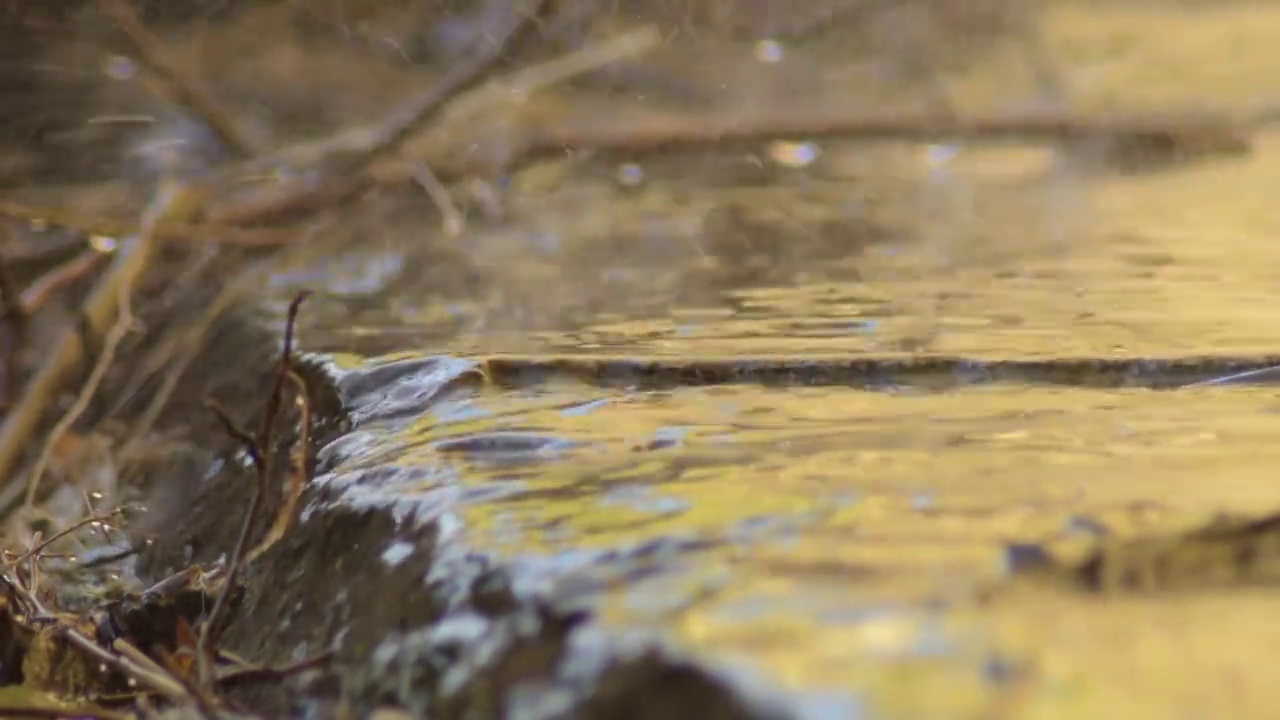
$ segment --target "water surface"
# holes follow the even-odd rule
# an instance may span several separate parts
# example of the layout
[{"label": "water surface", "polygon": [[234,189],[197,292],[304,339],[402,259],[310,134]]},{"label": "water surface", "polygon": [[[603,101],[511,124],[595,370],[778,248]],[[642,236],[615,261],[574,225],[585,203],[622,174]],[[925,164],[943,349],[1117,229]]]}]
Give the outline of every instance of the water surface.
[{"label": "water surface", "polygon": [[[370,443],[341,467],[389,467],[377,492],[447,505],[472,547],[510,562],[519,582],[542,583],[594,607],[617,628],[649,628],[799,692],[821,716],[948,717],[1264,717],[1275,650],[1267,621],[1280,599],[1259,590],[1098,600],[1081,593],[1009,584],[1009,544],[1038,544],[1078,556],[1100,541],[1179,532],[1226,514],[1258,517],[1280,507],[1274,469],[1280,457],[1280,398],[1266,385],[1162,389],[1156,372],[1120,388],[1046,382],[831,382],[805,387],[738,382],[650,387],[552,373],[531,382],[478,382],[441,389],[440,376],[409,378],[398,411],[369,416],[358,429]],[[475,229],[446,261],[406,269],[366,246],[343,298],[319,299],[306,337],[313,348],[344,351],[339,364],[355,368],[368,356],[477,358],[508,354],[679,360],[947,356],[981,361],[1137,360],[1255,356],[1280,353],[1280,212],[1280,134],[1263,132],[1250,155],[1139,173],[1115,171],[1065,149],[830,145],[819,166],[760,187],[742,183],[699,194],[669,178],[635,189],[565,174],[515,179],[510,200],[519,228]],[[1041,27],[1045,53],[1064,70],[1076,108],[1107,109],[1199,104],[1243,112],[1280,72],[1280,10],[1261,3],[1119,5],[1063,2],[1048,6]],[[1012,49],[946,80],[965,104],[987,109],[1035,99]],[[980,590],[1011,587],[989,602]]]}]

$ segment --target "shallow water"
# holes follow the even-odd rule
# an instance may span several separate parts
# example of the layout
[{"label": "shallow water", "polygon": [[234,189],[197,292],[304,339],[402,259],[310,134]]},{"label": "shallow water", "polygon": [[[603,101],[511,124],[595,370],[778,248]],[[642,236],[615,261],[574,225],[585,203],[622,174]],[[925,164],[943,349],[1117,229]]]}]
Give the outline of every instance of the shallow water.
[{"label": "shallow water", "polygon": [[[1271,301],[1280,283],[1280,214],[1273,209],[1280,173],[1280,133],[1262,133],[1251,154],[1147,173],[1086,172],[1064,150],[834,146],[813,173],[779,179],[777,187],[724,188],[713,203],[658,184],[638,192],[566,177],[514,185],[510,202],[522,229],[477,232],[463,239],[470,286],[424,288],[394,258],[362,248],[342,297],[320,298],[303,340],[351,369],[366,358],[605,356],[672,361],[957,357],[977,361],[977,378],[827,378],[806,387],[747,382],[632,384],[560,372],[450,384],[472,365],[432,366],[372,389],[376,407],[327,456],[342,469],[379,466],[379,486],[347,489],[353,499],[446,506],[471,547],[510,562],[517,579],[590,603],[617,628],[651,628],[795,691],[815,717],[1266,717],[1270,664],[1278,658],[1268,622],[1280,599],[1258,589],[1104,600],[1065,590],[1012,583],[988,602],[982,591],[1007,585],[1010,543],[1038,544],[1076,558],[1100,541],[1172,533],[1202,525],[1220,514],[1259,516],[1279,509],[1280,399],[1266,386],[1168,388],[1157,361],[1210,357],[1186,382],[1228,373],[1211,360],[1280,354],[1280,317]],[[1156,4],[1059,3],[1047,9],[1042,28],[1046,52],[1066,69],[1076,106],[1095,109],[1197,103],[1243,111],[1280,71],[1280,9],[1261,3],[1228,3],[1178,10]],[[1124,383],[1092,383],[1085,373],[981,383],[981,361],[1070,361],[1157,362]],[[1018,62],[1001,54],[951,82],[966,104],[1007,106]]]}]

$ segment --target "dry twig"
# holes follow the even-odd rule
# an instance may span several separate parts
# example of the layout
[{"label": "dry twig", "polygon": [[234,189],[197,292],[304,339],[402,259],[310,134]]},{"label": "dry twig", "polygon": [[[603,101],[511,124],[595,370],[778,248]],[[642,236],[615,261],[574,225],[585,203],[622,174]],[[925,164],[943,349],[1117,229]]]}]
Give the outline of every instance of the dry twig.
[{"label": "dry twig", "polygon": [[67,640],[90,656],[120,671],[140,685],[159,693],[175,701],[192,701],[191,697],[184,686],[164,673],[158,673],[139,665],[130,659],[111,652],[101,647],[74,628],[64,628],[63,635]]},{"label": "dry twig", "polygon": [[161,657],[167,661],[163,663],[155,661],[132,644],[120,637],[112,641],[112,647],[123,658],[157,676],[165,677],[180,685],[185,696],[193,701],[202,714],[209,719],[215,716],[214,707],[217,700],[208,696],[204,690],[190,682],[188,678],[167,662],[168,657]]},{"label": "dry twig", "polygon": [[297,404],[299,409],[299,433],[292,451],[283,494],[283,500],[270,528],[262,540],[246,557],[245,562],[252,562],[268,550],[286,534],[292,521],[298,502],[309,479],[307,466],[310,437],[311,413],[308,386],[303,378],[291,369],[288,375],[295,387]]},{"label": "dry twig", "polygon": [[10,565],[17,565],[27,561],[36,559],[48,546],[86,525],[97,524],[105,525],[122,513],[122,509],[117,509],[106,515],[92,515],[72,524],[30,548],[22,554],[12,558],[6,558],[5,562]]},{"label": "dry twig", "polygon": [[199,684],[203,687],[209,687],[215,679],[216,643],[222,621],[248,551],[249,537],[257,520],[271,474],[272,440],[276,419],[282,407],[286,381],[292,370],[292,352],[297,315],[301,305],[310,294],[307,290],[297,294],[289,306],[281,356],[259,430],[255,437],[238,428],[228,415],[215,405],[210,406],[216,412],[231,436],[243,445],[252,458],[256,473],[256,482],[238,534],[236,544],[227,567],[227,573],[210,614],[201,628],[197,650],[197,660]]},{"label": "dry twig", "polygon": [[310,670],[322,667],[332,660],[334,653],[330,649],[315,656],[280,667],[250,667],[234,669],[221,674],[217,678],[217,682],[220,687],[231,687],[250,684],[276,682],[288,677]]}]

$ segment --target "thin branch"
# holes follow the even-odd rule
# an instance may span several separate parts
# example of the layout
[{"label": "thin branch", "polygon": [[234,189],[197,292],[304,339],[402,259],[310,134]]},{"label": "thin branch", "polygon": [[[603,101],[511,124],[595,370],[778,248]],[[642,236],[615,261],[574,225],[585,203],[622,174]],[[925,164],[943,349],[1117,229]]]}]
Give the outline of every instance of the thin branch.
[{"label": "thin branch", "polygon": [[[103,520],[94,524],[95,529],[98,531],[102,539],[104,546],[111,546],[112,542],[109,531],[108,520]],[[82,489],[82,496],[87,510],[90,516],[94,516],[98,515],[90,493],[87,489]],[[120,516],[124,513],[122,508],[115,508],[107,517],[108,519],[112,517]]]},{"label": "thin branch", "polygon": [[188,586],[201,575],[201,569],[194,565],[176,572],[157,582],[142,592],[140,596],[161,596],[168,595]]},{"label": "thin branch", "polygon": [[215,134],[221,143],[237,155],[248,157],[258,154],[254,144],[244,135],[239,126],[202,88],[200,83],[173,60],[161,41],[149,32],[126,0],[99,0],[98,9],[113,20],[129,41],[143,66],[159,81],[159,91],[169,101],[192,110]]},{"label": "thin branch", "polygon": [[98,267],[111,254],[111,250],[106,250],[95,247],[90,247],[37,279],[21,295],[21,303],[26,313],[33,313],[43,306],[53,294],[65,287],[81,280]]},{"label": "thin branch", "polygon": [[285,535],[292,521],[297,504],[309,479],[307,465],[310,442],[310,426],[312,420],[308,386],[301,376],[291,370],[288,374],[295,387],[296,403],[299,408],[299,433],[291,453],[291,465],[286,477],[283,499],[271,526],[261,541],[246,557],[246,562],[252,562],[268,550]]},{"label": "thin branch", "polygon": [[201,689],[192,685],[188,679],[174,669],[152,659],[132,644],[122,638],[116,638],[111,645],[122,657],[127,659],[149,672],[159,676],[167,677],[182,687],[185,695],[193,700],[201,714],[207,718],[214,717],[213,700],[205,696]]},{"label": "thin branch", "polygon": [[194,699],[181,684],[165,675],[144,668],[127,658],[119,656],[101,647],[74,628],[63,627],[62,634],[67,640],[95,659],[119,670],[140,684],[173,700],[188,701]]},{"label": "thin branch", "polygon": [[253,436],[238,426],[223,407],[212,399],[207,399],[205,405],[217,418],[228,436],[235,440],[249,456],[251,463],[254,467],[256,472],[261,472],[264,463],[263,452],[259,449]]},{"label": "thin branch", "polygon": [[310,290],[302,290],[295,295],[288,308],[281,356],[275,376],[273,385],[262,420],[258,435],[256,439],[261,450],[268,455],[265,458],[269,471],[270,457],[270,442],[272,431],[281,408],[285,386],[292,366],[292,353],[297,316],[302,303],[312,294]]},{"label": "thin branch", "polygon": [[12,579],[6,574],[0,574],[0,578],[13,590],[14,595],[21,605],[25,605],[24,614],[30,619],[47,619],[53,616],[44,606],[35,595],[35,591],[28,587],[23,580],[21,566],[15,566]]},{"label": "thin branch", "polygon": [[[26,565],[29,577],[25,584],[29,590],[33,599],[38,601],[40,574],[40,565],[33,557]],[[32,536],[28,544],[27,553],[30,554],[32,549],[40,545],[44,534],[40,531],[36,531]],[[21,580],[21,566],[17,566],[16,569]]]},{"label": "thin branch", "polygon": [[84,569],[91,569],[105,566],[115,562],[121,561],[139,553],[145,548],[145,542],[139,542],[133,546],[126,548],[121,551],[98,557],[92,559],[81,563],[80,567]]},{"label": "thin branch", "polygon": [[[293,230],[268,228],[250,229],[202,223],[189,223],[170,220],[156,230],[156,238],[166,243],[185,244],[204,242],[220,245],[253,248],[271,248],[295,242],[301,234]],[[85,235],[119,238],[131,235],[136,227],[133,223],[98,217],[90,217],[62,209],[35,207],[7,199],[0,199],[0,216],[29,223],[41,222],[74,230]]]},{"label": "thin branch", "polygon": [[223,688],[249,684],[277,682],[285,678],[313,669],[323,667],[331,661],[334,655],[333,650],[327,650],[313,657],[304,659],[281,667],[254,667],[234,669],[221,674],[217,678],[217,684]]},{"label": "thin branch", "polygon": [[535,129],[526,151],[530,153],[560,152],[574,148],[653,152],[691,146],[784,139],[846,139],[937,141],[944,140],[1013,141],[1019,140],[1037,142],[1105,139],[1212,150],[1229,153],[1249,150],[1248,125],[1226,117],[1202,114],[1092,115],[1055,112],[964,117],[945,114],[867,113],[849,109],[815,108],[810,111],[794,109],[724,113],[711,116],[687,113],[630,112],[617,122],[600,123],[598,116],[587,122],[566,118],[562,122],[546,124]]},{"label": "thin branch", "polygon": [[219,415],[235,438],[256,454],[255,468],[257,477],[248,508],[245,512],[235,546],[228,565],[227,573],[209,616],[201,628],[197,649],[198,676],[202,687],[209,687],[214,679],[216,656],[215,647],[219,629],[248,550],[249,537],[260,513],[270,475],[273,448],[271,442],[276,418],[283,403],[284,385],[292,367],[292,353],[297,316],[301,305],[311,293],[305,290],[298,293],[290,304],[287,317],[281,356],[259,433],[254,439],[236,428],[223,412]]},{"label": "thin branch", "polygon": [[507,77],[500,78],[488,86],[461,98],[449,108],[449,112],[467,116],[487,108],[499,106],[511,101],[513,96],[519,101],[573,79],[599,70],[613,64],[641,56],[653,50],[661,41],[661,35],[655,26],[647,25],[591,44],[569,53],[517,71]]},{"label": "thin branch", "polygon": [[247,547],[253,524],[260,512],[260,507],[264,498],[260,487],[255,485],[240,528],[233,554],[228,564],[228,571],[210,614],[201,628],[197,650],[197,661],[200,684],[207,687],[212,680],[216,658],[215,644],[220,631],[216,628],[226,614],[230,596],[238,579],[243,552]]},{"label": "thin branch", "polygon": [[[744,108],[740,111],[707,113],[657,110],[636,106],[622,109],[615,102],[604,107],[559,114],[552,122],[545,119],[515,123],[507,139],[506,156],[500,168],[482,168],[507,172],[538,158],[561,155],[574,149],[636,154],[655,153],[693,148],[785,140],[937,141],[1050,143],[1100,141],[1194,157],[1217,155],[1232,156],[1250,152],[1252,132],[1260,125],[1256,118],[1197,112],[1169,112],[1127,115],[1050,112],[963,116],[935,113],[871,112],[845,107]],[[374,171],[380,182],[391,183],[414,178],[416,163],[425,162],[443,179],[454,179],[473,171],[473,153],[460,158],[454,148],[489,142],[486,138],[469,135],[466,127],[459,133],[429,137],[407,150],[404,157],[390,159]]]},{"label": "thin branch", "polygon": [[107,515],[94,515],[83,519],[71,525],[43,540],[15,558],[5,560],[6,564],[16,565],[40,555],[42,551],[53,543],[65,537],[79,529],[87,525],[95,523],[105,524],[123,512],[118,509]]},{"label": "thin branch", "polygon": [[425,163],[416,163],[413,167],[413,177],[435,205],[441,216],[442,230],[447,237],[454,238],[459,237],[465,229],[465,219],[454,202],[449,190]]}]

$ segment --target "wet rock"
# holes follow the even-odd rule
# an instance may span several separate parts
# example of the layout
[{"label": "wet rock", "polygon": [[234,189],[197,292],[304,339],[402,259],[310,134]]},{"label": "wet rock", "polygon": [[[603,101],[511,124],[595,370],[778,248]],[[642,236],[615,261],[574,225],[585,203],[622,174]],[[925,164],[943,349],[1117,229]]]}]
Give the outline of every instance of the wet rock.
[{"label": "wet rock", "polygon": [[462,381],[482,379],[475,362],[450,358],[412,358],[379,363],[355,371],[341,372],[334,379],[338,395],[354,424],[365,425],[377,421],[386,421],[417,416],[423,413],[449,389]]},{"label": "wet rock", "polygon": [[413,697],[416,688],[438,688],[433,697],[409,699],[409,708],[437,717],[588,718],[622,718],[642,720],[682,716],[716,718],[785,718],[782,709],[747,699],[745,689],[709,667],[648,641],[608,637],[579,616],[563,616],[547,607],[531,606],[491,621],[473,615],[454,617],[426,631],[391,636],[375,651],[371,675],[356,682],[366,684],[369,692],[402,702]]},{"label": "wet rock", "polygon": [[1075,569],[1076,578],[1088,589],[1103,592],[1154,592],[1209,590],[1236,587],[1275,587],[1280,580],[1280,516],[1270,516],[1247,520],[1225,518],[1190,532],[1173,535],[1110,543],[1101,547]]}]

